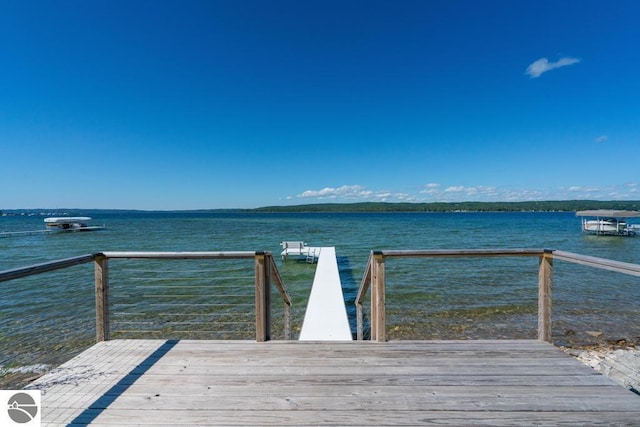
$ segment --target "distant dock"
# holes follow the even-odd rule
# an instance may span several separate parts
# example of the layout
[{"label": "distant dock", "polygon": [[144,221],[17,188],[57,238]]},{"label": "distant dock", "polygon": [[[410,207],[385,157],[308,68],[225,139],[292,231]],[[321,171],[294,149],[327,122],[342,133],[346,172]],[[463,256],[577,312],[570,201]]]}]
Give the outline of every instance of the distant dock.
[{"label": "distant dock", "polygon": [[0,232],[0,237],[10,237],[27,236],[32,235],[45,234],[50,232],[51,231],[46,229],[43,229],[39,230],[22,231],[8,232]]},{"label": "distant dock", "polygon": [[322,248],[318,247],[311,247],[302,241],[283,241],[281,245],[283,249],[281,253],[281,258],[285,261],[290,258],[303,259],[308,263],[315,263],[320,256]]}]

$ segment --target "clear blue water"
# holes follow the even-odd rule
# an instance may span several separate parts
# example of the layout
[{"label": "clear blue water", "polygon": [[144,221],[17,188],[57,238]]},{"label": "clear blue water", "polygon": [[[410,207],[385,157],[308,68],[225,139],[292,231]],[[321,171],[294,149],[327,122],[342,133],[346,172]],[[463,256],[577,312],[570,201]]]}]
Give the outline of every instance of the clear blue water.
[{"label": "clear blue water", "polygon": [[[0,271],[78,255],[106,251],[269,251],[279,255],[282,240],[303,240],[312,246],[336,246],[348,313],[355,333],[355,313],[353,303],[370,250],[389,249],[544,248],[557,249],[640,264],[640,238],[600,237],[581,235],[579,219],[572,213],[422,213],[339,214],[123,213],[89,213],[95,224],[105,224],[107,228],[97,232],[25,235],[0,238]],[[392,339],[534,338],[536,334],[537,258],[407,259],[387,261],[388,338]],[[252,339],[253,270],[251,262],[151,261],[111,260],[110,265],[113,337],[214,338]],[[92,263],[40,276],[0,283],[0,366],[60,363],[92,344],[96,334]],[[614,340],[640,341],[640,279],[557,261],[554,267],[554,296],[553,334],[555,343],[575,345]],[[300,327],[314,272],[312,264],[282,261],[276,256],[278,268],[293,299],[293,323],[294,339]],[[43,229],[43,216],[0,217],[0,233]],[[273,301],[275,339],[280,335],[281,304]],[[233,301],[233,306],[219,305],[212,293]],[[596,338],[586,331],[603,332]]]}]

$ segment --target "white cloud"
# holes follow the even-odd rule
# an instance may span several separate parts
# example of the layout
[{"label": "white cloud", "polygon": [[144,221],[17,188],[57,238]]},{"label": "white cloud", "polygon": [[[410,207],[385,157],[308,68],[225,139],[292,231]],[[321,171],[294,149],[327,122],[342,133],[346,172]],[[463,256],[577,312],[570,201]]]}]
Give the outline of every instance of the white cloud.
[{"label": "white cloud", "polygon": [[299,198],[334,198],[341,197],[345,198],[364,197],[370,196],[371,192],[358,185],[344,185],[338,188],[326,187],[320,190],[307,190],[297,196]]},{"label": "white cloud", "polygon": [[421,192],[424,194],[434,194],[449,193],[453,193],[464,194],[467,200],[475,200],[480,199],[487,200],[500,195],[496,188],[492,186],[472,186],[468,187],[464,186],[450,186],[442,192],[438,190],[426,191]]},{"label": "white cloud", "polygon": [[603,143],[607,141],[608,140],[608,136],[606,135],[602,135],[595,138],[595,142],[598,143]]},{"label": "white cloud", "polygon": [[527,67],[526,74],[533,78],[537,78],[541,75],[546,72],[554,69],[563,67],[574,64],[580,62],[579,58],[564,57],[555,62],[549,62],[547,58],[541,58],[537,60],[532,63]]},{"label": "white cloud", "polygon": [[443,191],[448,192],[461,192],[465,190],[465,187],[463,186],[452,186],[447,188]]},{"label": "white cloud", "polygon": [[589,193],[596,193],[600,191],[601,191],[601,189],[596,187],[587,187],[577,186],[573,186],[568,188],[569,193],[570,192],[574,192]]},{"label": "white cloud", "polygon": [[598,186],[583,186],[579,185],[538,189],[534,188],[521,188],[486,186],[470,186],[454,185],[446,187],[440,184],[426,184],[415,193],[399,192],[391,190],[371,190],[361,185],[345,185],[338,187],[328,187],[318,190],[307,190],[294,197],[289,196],[286,200],[297,199],[309,199],[313,201],[346,201],[350,202],[365,201],[396,202],[452,202],[481,201],[488,202],[511,201],[515,202],[522,201],[565,200],[581,199],[604,200],[633,200],[638,199],[640,192],[640,183],[627,183],[618,185]]},{"label": "white cloud", "polygon": [[428,183],[430,184],[426,184],[424,189],[420,191],[420,194],[439,194],[440,192],[439,188],[441,184],[433,183]]},{"label": "white cloud", "polygon": [[417,199],[415,195],[413,195],[405,193],[398,193],[394,196],[400,201],[407,202],[412,202],[417,201]]},{"label": "white cloud", "polygon": [[344,185],[336,188],[330,187],[326,187],[320,190],[306,190],[295,197],[301,199],[334,200],[341,199],[350,201],[367,200],[395,202],[414,202],[419,201],[416,195],[402,192],[394,192],[386,190],[379,190],[375,191],[369,190],[360,185]]}]

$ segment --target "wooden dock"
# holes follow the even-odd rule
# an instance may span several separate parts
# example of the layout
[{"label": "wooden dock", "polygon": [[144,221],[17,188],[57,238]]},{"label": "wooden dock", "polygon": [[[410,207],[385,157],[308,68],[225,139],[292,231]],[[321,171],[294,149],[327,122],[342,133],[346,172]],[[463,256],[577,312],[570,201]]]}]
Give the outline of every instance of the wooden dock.
[{"label": "wooden dock", "polygon": [[73,425],[124,426],[133,425],[176,426],[185,425],[429,425],[636,425],[640,419],[640,396],[619,386],[548,343],[534,340],[426,341],[357,342],[112,340],[100,342],[34,383],[31,388],[43,390],[42,426]]},{"label": "wooden dock", "polygon": [[[94,263],[97,344],[28,386],[42,391],[42,426],[85,425],[119,426],[139,425],[165,426],[219,425],[425,425],[637,425],[640,418],[640,397],[551,345],[552,281],[554,259],[640,277],[640,265],[547,249],[468,249],[464,250],[408,250],[372,251],[356,299],[359,341],[290,341],[290,298],[270,252],[258,251],[218,252],[100,252],[0,272],[0,282],[41,274],[90,262]],[[385,298],[386,264],[396,258],[469,257],[503,257],[538,257],[538,340],[408,341],[387,341]],[[254,266],[256,341],[164,340],[111,340],[109,259],[223,260],[244,259]],[[279,295],[283,304],[283,341],[272,341],[272,295]],[[369,324],[371,341],[363,341],[365,300],[370,300]]]}]

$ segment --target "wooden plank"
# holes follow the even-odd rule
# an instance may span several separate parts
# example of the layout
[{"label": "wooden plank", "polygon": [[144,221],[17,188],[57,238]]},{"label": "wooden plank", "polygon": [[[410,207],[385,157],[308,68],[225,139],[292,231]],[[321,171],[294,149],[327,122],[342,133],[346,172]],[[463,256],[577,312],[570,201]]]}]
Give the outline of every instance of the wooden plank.
[{"label": "wooden plank", "polygon": [[30,266],[13,269],[2,271],[0,271],[0,282],[6,281],[29,276],[66,268],[90,262],[94,259],[94,254],[88,254],[86,255],[78,256],[34,265]]},{"label": "wooden plank", "polygon": [[481,408],[488,411],[512,412],[521,411],[589,411],[593,413],[600,411],[631,411],[638,408],[639,399],[637,399],[635,408],[618,393],[603,393],[603,388],[599,387],[597,391],[586,395],[577,395],[571,387],[557,391],[553,388],[508,393],[501,390],[488,392],[472,387],[461,391],[455,390],[445,393],[446,387],[436,390],[425,390],[420,393],[393,393],[374,391],[368,394],[352,393],[348,390],[330,395],[311,394],[305,395],[294,389],[292,393],[288,393],[274,390],[275,384],[270,393],[235,395],[220,394],[204,395],[186,395],[179,393],[167,395],[161,392],[143,395],[126,393],[107,405],[92,404],[90,409],[136,409],[152,414],[157,411],[182,411],[186,408],[206,408],[212,410],[245,410],[249,401],[254,410],[284,410],[367,411],[372,410],[405,411],[417,410],[428,411],[454,411],[463,408]]},{"label": "wooden plank", "polygon": [[386,257],[486,257],[495,256],[499,257],[508,256],[538,256],[544,253],[546,249],[534,249],[517,248],[513,249],[458,249],[426,250],[383,250],[379,252]]},{"label": "wooden plank", "polygon": [[[430,340],[426,341],[414,340],[390,341],[379,343],[367,341],[357,342],[325,342],[321,343],[290,341],[272,341],[256,345],[254,341],[248,340],[217,340],[213,341],[207,340],[181,340],[174,350],[186,348],[210,348],[222,351],[233,350],[243,351],[248,348],[254,351],[280,351],[277,347],[288,346],[295,347],[297,352],[318,347],[335,351],[343,350],[348,351],[369,351],[374,352],[388,350],[417,351],[427,350],[448,351],[486,350],[503,351],[521,350],[534,352],[547,351],[558,354],[559,350],[550,343],[528,339],[515,339],[513,340]],[[161,340],[149,340],[156,342],[161,342]],[[130,340],[136,342],[140,340]]]},{"label": "wooden plank", "polygon": [[584,255],[563,251],[553,251],[553,258],[592,267],[640,277],[640,265],[636,264],[617,261],[591,256]]},{"label": "wooden plank", "polygon": [[256,252],[252,251],[231,251],[209,252],[204,251],[198,252],[137,252],[115,251],[109,251],[101,253],[108,258],[137,259],[250,259],[254,258]]},{"label": "wooden plank", "polygon": [[[509,384],[500,384],[469,382],[457,385],[445,384],[436,385],[423,382],[387,383],[373,387],[371,383],[341,383],[323,384],[311,379],[304,382],[299,381],[284,383],[278,382],[278,395],[302,397],[330,397],[343,398],[362,397],[375,398],[384,393],[385,399],[391,396],[396,400],[405,396],[407,400],[417,399],[420,406],[430,399],[451,399],[470,398],[472,392],[477,396],[493,395],[499,398],[509,399],[534,400],[538,403],[546,397],[553,388],[553,393],[567,395],[584,400],[598,399],[610,384],[603,382],[590,385],[575,386],[557,385],[561,382],[545,384],[532,382],[523,386],[522,381]],[[259,398],[273,394],[273,378],[270,383],[263,382],[260,386],[251,382],[241,383],[237,382],[221,384],[214,378],[211,382],[194,384],[193,382],[183,383],[177,382],[175,377],[171,382],[167,376],[164,382],[149,382],[146,378],[132,385],[120,384],[108,389],[104,388],[103,394],[120,396],[124,391],[130,396],[151,396],[160,395],[166,397],[178,396],[211,397],[222,395],[229,397]],[[620,388],[620,394],[627,392]],[[456,379],[448,377],[450,381]]]},{"label": "wooden plank", "polygon": [[[554,386],[572,384],[578,394],[581,386],[610,386],[611,382],[606,376],[594,374],[590,375],[530,375],[525,378],[521,375],[510,374],[499,376],[481,374],[461,375],[451,374],[366,376],[359,373],[354,374],[330,375],[322,375],[308,378],[308,382],[318,387],[329,386],[359,386],[382,387],[395,386],[448,386],[452,384],[459,386],[521,386],[525,380],[528,386]],[[212,390],[226,390],[226,387],[250,386],[257,389],[273,387],[274,375],[260,375],[246,376],[217,374],[219,375],[193,375],[188,378],[188,383],[183,384],[184,392],[192,391],[204,386]],[[172,386],[175,382],[176,376],[147,374],[144,378],[144,383],[135,384],[139,378],[128,378],[117,383],[124,385],[131,385],[130,391],[136,390],[152,392],[156,392],[161,388]],[[300,379],[293,376],[283,376],[278,379],[278,387],[288,387],[295,386],[300,383]],[[91,380],[96,387],[113,384],[113,379],[106,376],[101,376]],[[56,390],[56,394],[75,393],[79,392],[84,385],[79,384],[73,388]],[[118,392],[114,390],[109,393]]]},{"label": "wooden plank", "polygon": [[[502,375],[506,374],[526,376],[539,375],[578,375],[584,373],[584,367],[576,364],[545,368],[545,363],[537,366],[517,366],[520,364],[502,365],[492,365],[484,367],[457,365],[445,366],[404,366],[400,365],[393,367],[388,365],[366,366],[366,369],[359,369],[359,373],[379,376],[420,375],[436,375],[446,368],[451,369],[455,368],[460,375],[472,375],[481,372],[487,375]],[[159,374],[178,375],[205,375],[226,374],[241,375],[245,373],[249,375],[265,375],[264,371],[265,367],[258,366],[222,365],[217,367],[210,365],[188,366],[169,365],[151,369],[147,375]],[[294,366],[286,365],[278,366],[275,362],[266,366],[272,369],[266,375],[278,376],[289,375],[307,376],[338,375],[346,375],[354,371],[354,367],[350,366],[327,365],[317,366]]]},{"label": "wooden plank", "polygon": [[251,353],[230,350],[225,352],[192,349],[188,350],[178,348],[172,353],[172,357],[160,360],[158,364],[182,364],[187,361],[193,364],[205,364],[215,365],[231,363],[236,359],[241,358],[244,364],[254,364],[275,363],[280,366],[285,363],[307,365],[311,363],[328,364],[350,362],[356,364],[408,365],[428,360],[430,364],[486,364],[487,360],[491,360],[496,363],[514,361],[518,363],[547,364],[555,362],[573,364],[571,360],[547,353],[537,354],[529,352],[513,351],[506,353],[501,353],[493,351],[455,351],[445,354],[437,351],[413,352],[406,352],[400,360],[393,350],[387,351],[383,349],[372,349],[373,354],[351,353],[343,350],[329,349],[326,357],[319,357],[317,353],[324,349],[311,348],[292,354],[283,354],[280,350],[278,359],[263,360],[267,357],[275,355],[274,351],[257,350]]},{"label": "wooden plank", "polygon": [[[480,410],[470,411],[382,411],[378,410],[333,412],[329,411],[300,410],[290,411],[270,411],[250,409],[227,411],[219,411],[202,408],[197,410],[183,411],[159,410],[156,417],[150,418],[143,411],[114,409],[101,413],[90,425],[95,426],[117,426],[121,427],[145,425],[158,426],[202,425],[217,426],[240,426],[253,425],[276,426],[306,426],[329,425],[335,426],[396,425],[504,426],[525,425],[628,425],[637,412],[599,412],[595,415],[588,412],[560,411],[552,412],[492,412]],[[85,425],[82,420],[93,420],[95,411],[88,411],[84,418],[79,419],[77,424],[69,425]]]}]

